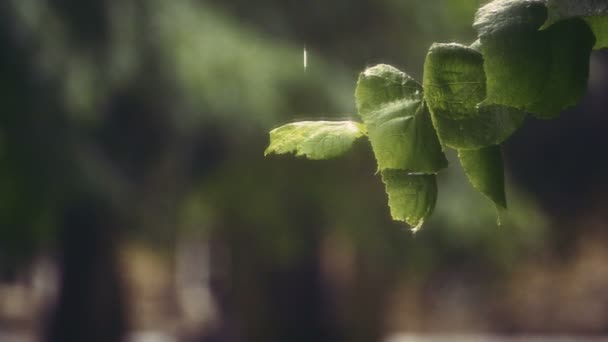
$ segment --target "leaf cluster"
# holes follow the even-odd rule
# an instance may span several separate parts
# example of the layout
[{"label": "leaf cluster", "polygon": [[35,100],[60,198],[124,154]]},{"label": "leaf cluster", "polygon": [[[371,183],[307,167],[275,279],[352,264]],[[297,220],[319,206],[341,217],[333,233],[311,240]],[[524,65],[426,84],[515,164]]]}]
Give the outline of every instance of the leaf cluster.
[{"label": "leaf cluster", "polygon": [[592,49],[608,48],[608,3],[603,0],[495,0],[481,7],[477,12],[473,26],[478,31],[478,39],[469,46],[453,43],[434,43],[426,55],[422,84],[394,67],[383,64],[368,68],[360,74],[354,96],[361,122],[345,121],[336,122],[320,121],[295,122],[270,131],[270,144],[265,153],[292,153],[312,159],[326,159],[336,157],[348,151],[355,140],[365,136],[369,141],[377,161],[378,171],[385,186],[392,219],[407,222],[415,232],[433,211],[437,197],[436,174],[447,167],[445,148],[457,149],[460,162],[473,187],[493,202],[499,211],[507,208],[501,144],[521,127],[528,115],[543,119],[555,118],[562,110],[579,102],[586,90]]}]

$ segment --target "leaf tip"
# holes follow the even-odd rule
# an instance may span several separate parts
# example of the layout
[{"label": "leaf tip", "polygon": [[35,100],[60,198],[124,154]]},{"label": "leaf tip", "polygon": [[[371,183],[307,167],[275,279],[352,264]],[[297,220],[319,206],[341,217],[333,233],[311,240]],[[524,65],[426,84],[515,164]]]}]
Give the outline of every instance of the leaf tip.
[{"label": "leaf tip", "polygon": [[267,147],[264,151],[263,155],[265,156],[263,157],[266,157],[273,153],[274,151],[271,147],[270,145],[269,147]]},{"label": "leaf tip", "polygon": [[410,229],[413,235],[417,235],[415,234],[422,228],[424,224],[424,220],[420,220],[416,225],[411,227]]},{"label": "leaf tip", "polygon": [[503,222],[505,217],[507,214],[507,210],[506,205],[504,206],[497,204],[496,203],[495,209],[496,207],[496,212],[497,216],[496,223],[498,227],[499,227],[503,226]]}]

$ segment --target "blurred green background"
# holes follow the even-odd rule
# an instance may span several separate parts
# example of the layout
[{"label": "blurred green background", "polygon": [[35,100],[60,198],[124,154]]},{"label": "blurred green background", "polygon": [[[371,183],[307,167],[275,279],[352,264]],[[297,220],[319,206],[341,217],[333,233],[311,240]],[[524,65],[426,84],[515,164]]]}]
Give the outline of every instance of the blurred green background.
[{"label": "blurred green background", "polygon": [[[494,207],[471,188],[452,154],[450,168],[439,176],[439,200],[433,217],[416,236],[404,226],[390,220],[386,197],[369,146],[361,141],[346,157],[318,163],[290,157],[263,157],[270,128],[301,119],[355,119],[353,92],[358,73],[368,66],[387,62],[421,80],[424,57],[432,42],[472,42],[476,38],[470,24],[481,1],[409,0],[304,1],[288,0],[230,1],[208,0],[4,0],[0,8],[0,340],[37,341],[382,341],[401,334],[608,334],[608,235],[605,137],[608,79],[608,54],[600,52],[593,54],[589,91],[582,103],[551,122],[532,120],[505,145],[510,211],[498,228]],[[308,69],[303,70],[303,47],[308,51]]]}]

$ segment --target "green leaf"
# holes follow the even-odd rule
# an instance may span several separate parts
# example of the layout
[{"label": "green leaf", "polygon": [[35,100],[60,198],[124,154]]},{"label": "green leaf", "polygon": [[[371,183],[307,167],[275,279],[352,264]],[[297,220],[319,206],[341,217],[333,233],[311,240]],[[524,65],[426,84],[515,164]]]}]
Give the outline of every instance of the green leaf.
[{"label": "green leaf", "polygon": [[478,39],[472,43],[469,47],[470,48],[480,53],[481,53],[481,43],[480,39]]},{"label": "green leaf", "polygon": [[457,44],[433,44],[427,55],[424,68],[424,79],[425,99],[431,111],[434,125],[440,140],[444,145],[457,149],[475,149],[499,144],[509,137],[523,122],[526,114],[519,110],[497,105],[479,105],[486,97],[485,76],[482,55],[472,48]]},{"label": "green leaf", "polygon": [[436,115],[432,117],[435,126],[443,144],[455,149],[477,149],[501,143],[511,136],[522,125],[526,118],[526,114],[520,110],[499,105],[481,105],[477,110],[479,116],[471,119],[456,120]]},{"label": "green leaf", "polygon": [[446,117],[453,119],[468,119],[479,116],[475,107],[486,98],[485,82],[485,74],[483,68],[483,58],[481,54],[473,49],[459,44],[439,44],[435,43],[430,48],[425,61],[423,85],[425,92],[425,98],[434,115]]},{"label": "green leaf", "polygon": [[504,185],[504,172],[501,146],[492,146],[486,148],[475,150],[458,150],[458,155],[462,166],[467,176],[473,187],[495,203],[496,207],[506,209],[507,206]]},{"label": "green leaf", "polygon": [[479,31],[487,82],[487,98],[486,103],[503,105],[528,111],[540,118],[553,118],[562,110],[577,103],[586,90],[590,54],[595,41],[594,35],[585,21],[579,18],[573,18],[560,21],[546,29],[540,30],[548,17],[544,1],[538,0],[496,0],[480,8],[477,14],[474,26]]},{"label": "green leaf", "polygon": [[554,22],[562,19],[576,17],[601,16],[608,15],[608,2],[605,0],[545,0],[547,6],[549,10],[549,15],[550,21]]},{"label": "green leaf", "polygon": [[518,33],[514,29],[520,28],[525,31],[535,31],[544,24],[547,19],[547,8],[543,0],[494,0],[479,8],[475,16],[475,20],[473,25],[477,30],[480,36],[486,36],[506,30]]},{"label": "green leaf", "polygon": [[539,99],[531,104],[529,111],[539,113],[539,118],[553,118],[565,108],[576,105],[580,100],[587,90],[590,59],[590,55],[595,42],[595,38],[588,25],[582,19],[574,18],[556,23],[543,32],[547,35],[550,42],[549,58],[547,61],[550,65],[550,69],[539,95]]},{"label": "green leaf", "polygon": [[366,126],[369,138],[378,163],[379,170],[392,169],[423,173],[435,173],[447,166],[447,162],[431,122],[429,113],[423,100],[422,87],[409,76],[393,67],[386,65],[379,65],[363,71],[359,78],[355,94],[358,111]]},{"label": "green leaf", "polygon": [[381,173],[388,198],[391,215],[394,220],[404,221],[411,226],[414,232],[421,228],[426,218],[431,214],[434,209],[437,198],[437,190],[436,175],[431,175],[411,174],[405,171],[397,170],[385,170]]},{"label": "green leaf", "polygon": [[348,151],[352,146],[355,140],[365,134],[365,126],[359,123],[350,121],[303,121],[289,124],[282,126],[270,131],[270,143],[265,152],[265,156],[271,153],[281,154],[290,153],[294,153],[298,156],[305,156],[310,159],[317,160],[333,158],[341,155]]},{"label": "green leaf", "polygon": [[596,42],[594,49],[608,48],[608,2],[604,0],[545,0],[549,12],[547,21],[543,27],[549,27],[555,23],[565,19],[578,17],[584,19],[590,27],[596,38]]},{"label": "green leaf", "polygon": [[592,16],[584,18],[587,23],[590,27],[594,34],[596,38],[596,43],[594,47],[596,50],[600,49],[604,49],[608,48],[608,14],[603,16]]}]

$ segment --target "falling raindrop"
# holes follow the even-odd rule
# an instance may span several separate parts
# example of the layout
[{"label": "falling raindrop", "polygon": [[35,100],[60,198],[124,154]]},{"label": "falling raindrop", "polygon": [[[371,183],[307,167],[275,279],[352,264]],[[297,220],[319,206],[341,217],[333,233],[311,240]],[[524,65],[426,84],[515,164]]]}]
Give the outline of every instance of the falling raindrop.
[{"label": "falling raindrop", "polygon": [[304,70],[306,73],[308,61],[307,54],[306,46],[304,46],[303,53],[303,64]]}]

